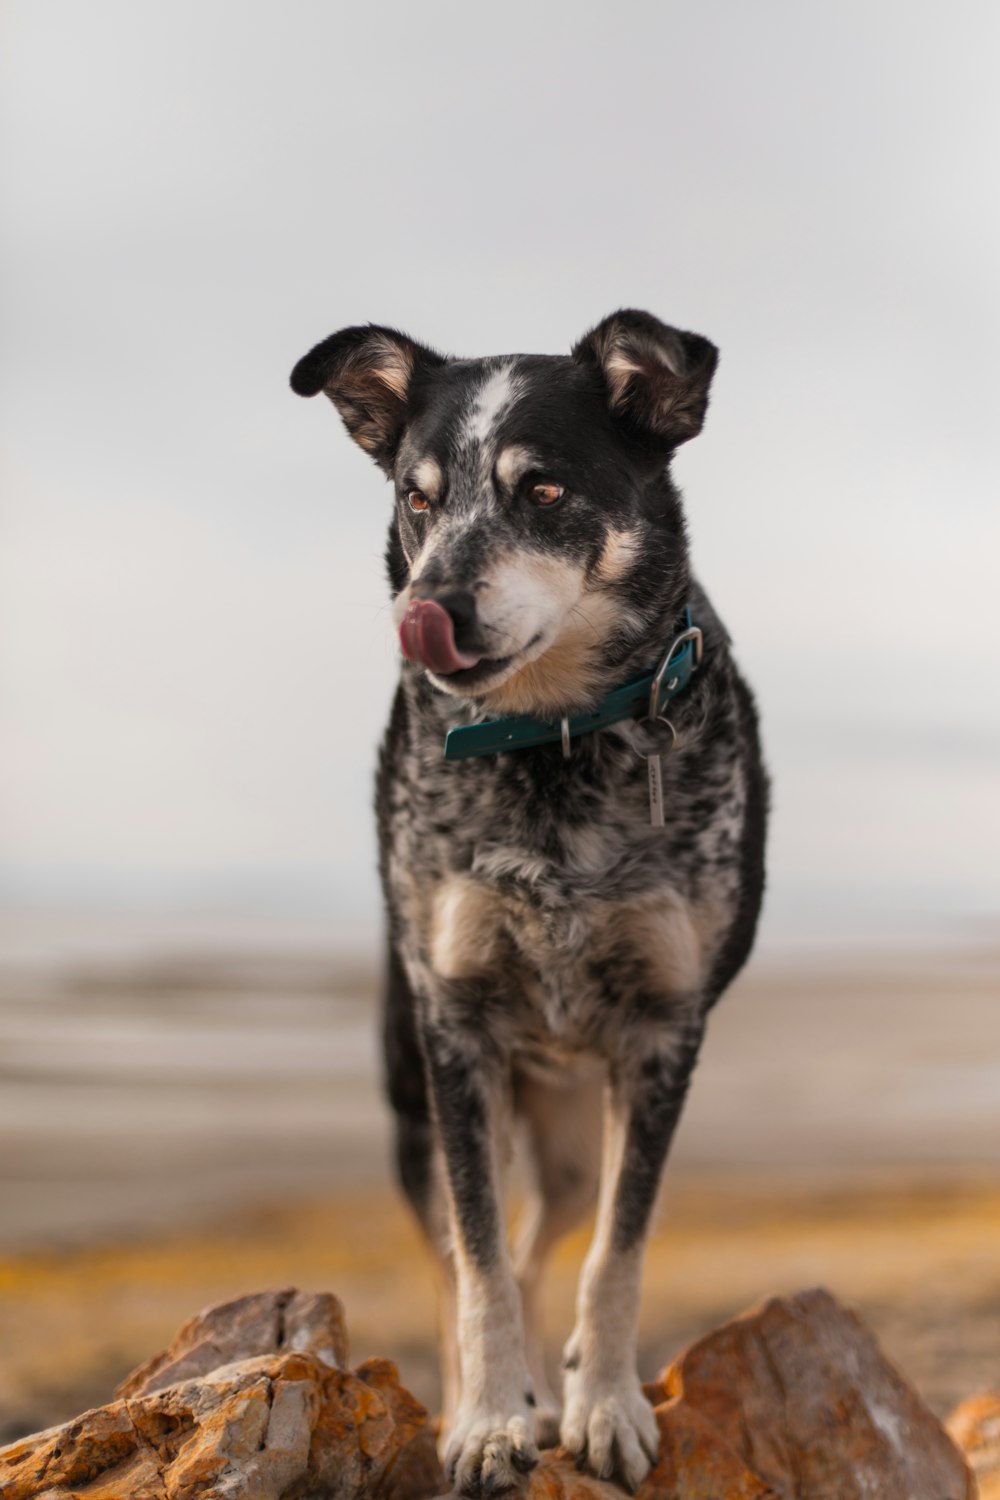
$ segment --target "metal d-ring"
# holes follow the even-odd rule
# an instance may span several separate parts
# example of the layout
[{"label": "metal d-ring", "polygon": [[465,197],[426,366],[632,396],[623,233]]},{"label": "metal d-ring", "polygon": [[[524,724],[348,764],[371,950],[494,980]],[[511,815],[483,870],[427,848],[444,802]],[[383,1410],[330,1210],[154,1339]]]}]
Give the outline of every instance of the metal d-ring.
[{"label": "metal d-ring", "polygon": [[[703,650],[703,641],[701,629],[696,626],[691,626],[676,637],[663,658],[650,686],[650,692],[648,718],[652,720],[659,718],[660,697],[664,681],[671,663],[678,651],[689,641],[693,641],[695,655],[694,670],[701,664]],[[675,675],[667,684],[668,690],[672,690],[677,684],[678,680]]]},{"label": "metal d-ring", "polygon": [[571,744],[569,720],[567,716],[561,716],[560,720],[562,753],[565,759],[571,758]]}]

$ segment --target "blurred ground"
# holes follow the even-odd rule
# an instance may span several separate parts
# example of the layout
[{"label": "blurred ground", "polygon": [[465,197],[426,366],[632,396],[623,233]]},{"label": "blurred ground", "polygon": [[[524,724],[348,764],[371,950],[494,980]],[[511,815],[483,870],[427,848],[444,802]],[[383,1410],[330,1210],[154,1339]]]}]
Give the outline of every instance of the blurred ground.
[{"label": "blurred ground", "polygon": [[[355,1354],[390,1354],[422,1399],[436,1401],[433,1282],[427,1257],[388,1179],[388,1121],[379,1095],[373,983],[368,967],[299,941],[280,948],[236,933],[188,952],[137,933],[135,947],[87,942],[7,944],[0,991],[0,1437],[35,1429],[106,1399],[114,1382],[203,1304],[269,1284],[333,1289],[345,1300]],[[677,1146],[646,1278],[643,1367],[650,1374],[689,1338],[761,1296],[821,1282],[862,1307],[892,1354],[939,1411],[1000,1373],[1000,954],[976,951],[758,961],[716,1013]],[[553,1357],[571,1325],[574,1277],[586,1242],[581,1234],[560,1251],[548,1299]]]}]

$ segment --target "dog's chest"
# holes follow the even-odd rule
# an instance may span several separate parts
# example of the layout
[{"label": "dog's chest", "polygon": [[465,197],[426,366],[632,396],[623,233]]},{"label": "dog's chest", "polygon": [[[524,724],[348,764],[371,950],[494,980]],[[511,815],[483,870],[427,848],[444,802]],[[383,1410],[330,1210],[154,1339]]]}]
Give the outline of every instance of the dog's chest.
[{"label": "dog's chest", "polygon": [[452,1006],[465,1013],[470,995],[487,995],[483,1021],[511,1047],[556,1057],[607,1050],[608,1034],[634,1019],[663,1018],[699,991],[708,955],[725,920],[725,906],[691,900],[666,882],[621,895],[613,882],[577,890],[572,900],[565,897],[566,868],[547,876],[539,856],[528,856],[519,881],[517,852],[510,848],[482,851],[469,872],[448,875],[434,885],[412,953],[425,974],[432,1006],[444,1017]]},{"label": "dog's chest", "polygon": [[465,1007],[470,993],[488,996],[489,1027],[505,1030],[512,1045],[525,1038],[546,1046],[600,1050],[608,1029],[638,1010],[650,1015],[697,993],[732,912],[738,883],[735,852],[743,810],[742,771],[731,745],[699,757],[696,769],[678,764],[672,782],[667,827],[651,829],[645,766],[632,745],[609,735],[579,748],[568,768],[557,753],[441,766],[439,740],[397,739],[391,774],[383,775],[383,865],[400,944],[415,990],[436,1008]]}]

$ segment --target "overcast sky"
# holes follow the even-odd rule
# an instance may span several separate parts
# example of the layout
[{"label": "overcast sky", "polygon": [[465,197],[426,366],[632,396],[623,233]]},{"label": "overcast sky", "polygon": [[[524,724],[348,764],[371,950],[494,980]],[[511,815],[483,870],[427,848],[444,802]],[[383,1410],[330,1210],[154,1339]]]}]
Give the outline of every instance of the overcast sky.
[{"label": "overcast sky", "polygon": [[450,352],[561,351],[610,309],[635,304],[714,339],[723,355],[706,431],[678,457],[699,572],[735,636],[739,659],[758,691],[776,786],[770,930],[967,922],[997,911],[1000,894],[1000,528],[998,6],[985,3],[718,3],[346,4],[239,0],[9,0],[3,11],[0,124],[3,146],[0,638],[2,897],[9,903],[223,905],[369,918],[376,908],[369,807],[372,753],[392,687],[396,659],[380,562],[390,492],[325,404],[298,402],[286,389],[290,366],[313,343],[346,322],[389,321]]}]

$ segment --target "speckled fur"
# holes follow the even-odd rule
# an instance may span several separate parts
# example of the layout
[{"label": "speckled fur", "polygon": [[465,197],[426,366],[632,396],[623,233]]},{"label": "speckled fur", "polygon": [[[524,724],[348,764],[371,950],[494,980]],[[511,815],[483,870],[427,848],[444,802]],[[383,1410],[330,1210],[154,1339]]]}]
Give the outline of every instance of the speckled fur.
[{"label": "speckled fur", "polygon": [[[538,1280],[552,1242],[589,1210],[598,1193],[597,1131],[580,1128],[605,1082],[604,1155],[595,1239],[582,1276],[576,1326],[567,1348],[561,1437],[597,1470],[636,1485],[647,1470],[656,1432],[635,1373],[636,1315],[643,1243],[659,1178],[711,1008],[750,952],[762,893],[766,794],[752,698],[736,670],[726,632],[690,571],[680,500],[668,474],[673,449],[701,429],[716,356],[709,342],[630,311],[607,318],[567,356],[448,361],[390,329],[349,329],[328,339],[297,365],[292,384],[302,395],[326,390],[354,436],[396,483],[387,559],[398,619],[410,596],[454,601],[457,640],[486,658],[479,668],[447,678],[406,662],[380,758],[377,805],[390,949],[385,1029],[388,1087],[397,1117],[400,1178],[441,1260],[457,1330],[460,1379],[452,1381],[448,1465],[458,1487],[470,1493],[507,1488],[537,1457],[531,1427],[551,1441],[560,1416],[539,1361]],[[661,658],[689,603],[706,641],[702,667],[669,708],[677,742],[664,761],[665,829],[650,827],[645,754],[670,746],[668,730],[632,721],[575,740],[569,761],[557,745],[446,764],[441,756],[446,729],[500,712],[574,713]],[[513,1267],[501,1216],[505,1136],[517,1120],[525,1121],[539,1180]],[[541,512],[530,500],[540,475],[565,487],[557,510]],[[418,516],[406,502],[419,477],[433,502]]]}]

